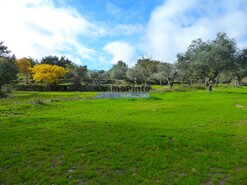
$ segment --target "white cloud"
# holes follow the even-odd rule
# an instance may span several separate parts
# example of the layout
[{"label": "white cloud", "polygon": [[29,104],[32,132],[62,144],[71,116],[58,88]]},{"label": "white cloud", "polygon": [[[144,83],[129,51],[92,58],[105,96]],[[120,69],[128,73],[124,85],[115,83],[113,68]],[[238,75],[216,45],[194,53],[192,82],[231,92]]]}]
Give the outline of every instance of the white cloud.
[{"label": "white cloud", "polygon": [[240,47],[246,45],[247,35],[247,4],[245,0],[226,0],[219,2],[211,1],[207,1],[193,0],[188,1],[186,0],[167,0],[160,6],[155,9],[152,13],[149,21],[147,25],[147,30],[145,35],[143,38],[141,47],[145,53],[155,59],[171,62],[176,60],[176,54],[180,52],[184,52],[193,39],[200,38],[206,40],[215,38],[217,32],[226,32],[230,38],[235,38]]},{"label": "white cloud", "polygon": [[120,8],[116,5],[115,4],[108,1],[106,3],[106,10],[109,15],[113,16],[117,16],[117,17],[122,14],[122,9]]},{"label": "white cloud", "polygon": [[96,54],[94,53],[96,53],[93,49],[85,48],[80,47],[77,52],[79,56],[80,56],[85,59],[92,60],[92,56]]},{"label": "white cloud", "polygon": [[[54,0],[0,0],[0,20],[1,24],[0,33],[0,41],[4,41],[6,46],[15,53],[18,58],[30,56],[39,59],[48,55],[64,55],[73,60],[74,63],[92,66],[98,68],[109,65],[118,61],[122,60],[132,66],[137,60],[137,54],[151,57],[154,59],[170,62],[175,61],[177,53],[184,52],[191,41],[197,38],[202,38],[206,40],[215,38],[217,32],[225,31],[231,38],[236,38],[239,47],[247,47],[247,5],[246,0],[223,0],[219,1],[209,0],[164,0],[164,3],[153,10],[146,25],[134,21],[135,17],[129,22],[121,21],[126,12],[122,9],[114,4],[107,2],[106,5],[108,15],[114,16],[113,21],[97,22],[86,19],[84,15],[68,5],[69,0],[63,0],[59,7],[54,4]],[[110,54],[112,58],[109,62],[108,58]],[[113,39],[122,41],[111,42]],[[128,44],[129,43],[134,43],[134,45]],[[103,50],[99,50],[104,46]]]},{"label": "white cloud", "polygon": [[1,19],[0,40],[4,41],[7,46],[15,53],[18,58],[28,56],[40,59],[42,57],[48,55],[61,55],[62,53],[66,53],[75,48],[79,51],[78,55],[83,58],[88,59],[93,52],[92,49],[87,48],[78,41],[78,37],[82,36],[93,37],[105,34],[104,29],[96,25],[91,23],[87,20],[78,12],[74,9],[69,7],[55,7],[55,6],[52,0],[0,0],[0,15]]},{"label": "white cloud", "polygon": [[113,31],[112,35],[119,35],[130,36],[143,34],[145,30],[145,27],[143,25],[139,24],[120,24],[116,25],[113,29]]},{"label": "white cloud", "polygon": [[136,62],[136,48],[125,42],[117,41],[109,43],[102,49],[107,52],[113,56],[111,63],[116,63],[120,60],[127,63],[130,67],[131,66]]}]

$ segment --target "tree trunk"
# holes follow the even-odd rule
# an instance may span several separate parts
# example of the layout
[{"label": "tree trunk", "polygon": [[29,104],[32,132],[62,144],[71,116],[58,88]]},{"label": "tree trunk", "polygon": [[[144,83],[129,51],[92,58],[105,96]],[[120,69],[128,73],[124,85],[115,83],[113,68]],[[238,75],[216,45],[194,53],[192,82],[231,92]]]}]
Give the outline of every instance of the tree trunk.
[{"label": "tree trunk", "polygon": [[181,81],[181,85],[184,85],[184,77],[182,77]]},{"label": "tree trunk", "polygon": [[212,91],[212,85],[210,84],[206,86],[206,90],[210,92]]},{"label": "tree trunk", "polygon": [[190,80],[190,86],[194,85],[193,84],[193,80],[191,78]]},{"label": "tree trunk", "polygon": [[214,81],[210,79],[206,79],[205,86],[206,84],[206,90],[208,91],[212,91],[213,82]]},{"label": "tree trunk", "polygon": [[236,82],[236,86],[238,89],[241,85],[241,82],[242,78],[238,76],[237,75]]},{"label": "tree trunk", "polygon": [[160,82],[160,86],[163,86],[162,81],[161,79]]},{"label": "tree trunk", "polygon": [[168,78],[167,77],[167,81],[169,88],[172,88],[173,86],[173,80],[171,80]]},{"label": "tree trunk", "polygon": [[217,86],[218,84],[218,78],[216,78],[216,82],[215,82]]}]

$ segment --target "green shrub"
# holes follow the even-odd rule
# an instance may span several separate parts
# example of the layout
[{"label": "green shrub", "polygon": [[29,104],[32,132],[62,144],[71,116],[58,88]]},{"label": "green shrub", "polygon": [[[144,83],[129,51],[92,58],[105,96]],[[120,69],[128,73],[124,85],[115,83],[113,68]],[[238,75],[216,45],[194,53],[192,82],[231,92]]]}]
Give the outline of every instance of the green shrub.
[{"label": "green shrub", "polygon": [[11,84],[5,84],[4,86],[3,84],[1,91],[2,89],[2,92],[6,93],[10,93],[12,90],[13,89]]},{"label": "green shrub", "polygon": [[13,89],[17,91],[46,91],[47,89],[47,87],[45,85],[41,84],[17,84],[13,86]]}]

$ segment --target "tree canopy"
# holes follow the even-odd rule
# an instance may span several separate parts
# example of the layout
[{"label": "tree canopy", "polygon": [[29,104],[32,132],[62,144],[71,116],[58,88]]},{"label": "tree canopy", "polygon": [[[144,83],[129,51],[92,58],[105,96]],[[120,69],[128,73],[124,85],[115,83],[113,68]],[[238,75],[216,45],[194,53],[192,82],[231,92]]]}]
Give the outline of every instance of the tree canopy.
[{"label": "tree canopy", "polygon": [[25,75],[26,79],[26,83],[28,83],[28,78],[31,73],[30,67],[31,69],[32,65],[32,60],[25,57],[23,58],[22,58],[16,61],[16,62],[18,66],[19,72]]},{"label": "tree canopy", "polygon": [[[229,39],[226,33],[218,33],[216,38],[212,41],[205,42],[200,39],[194,40],[188,48],[184,55],[178,55],[178,60],[180,60],[180,69],[184,69],[189,70],[193,69],[198,75],[205,78],[205,84],[208,90],[211,91],[214,81],[219,74],[225,70],[229,70],[233,66],[234,54],[236,51],[237,47],[234,39]],[[189,65],[185,65],[185,62],[189,62]],[[185,66],[181,66],[182,60],[184,65]]]},{"label": "tree canopy", "polygon": [[9,53],[11,53],[11,51],[7,49],[9,48],[3,44],[5,43],[1,41],[0,44],[0,57],[9,57]]},{"label": "tree canopy", "polygon": [[17,79],[17,75],[18,71],[17,66],[15,60],[16,62],[15,56],[10,56],[11,51],[9,51],[7,47],[3,45],[3,42],[0,42],[0,91],[3,84],[5,84],[10,83],[12,79],[13,80]]},{"label": "tree canopy", "polygon": [[122,61],[118,61],[116,65],[115,63],[110,70],[109,70],[111,78],[117,81],[118,82],[120,80],[125,80],[127,78],[126,75],[126,74],[128,67],[126,63]]},{"label": "tree canopy", "polygon": [[54,65],[44,64],[40,64],[42,65],[37,65],[30,69],[33,74],[33,78],[35,81],[36,82],[42,82],[46,84],[46,85],[50,85],[58,83],[60,77],[64,76],[68,71],[66,70],[62,67]]},{"label": "tree canopy", "polygon": [[[172,63],[164,61],[160,61],[145,57],[139,58],[134,66],[129,67],[124,61],[119,61],[108,70],[88,70],[86,66],[77,65],[64,56],[61,57],[49,55],[42,58],[39,63],[30,58],[22,58],[16,61],[15,56],[10,56],[10,52],[7,47],[3,45],[3,42],[0,42],[0,49],[1,67],[0,65],[1,84],[7,83],[16,78],[16,66],[13,61],[15,61],[19,68],[19,72],[23,73],[26,77],[27,84],[30,72],[30,68],[35,64],[40,67],[32,67],[33,78],[37,82],[43,82],[47,84],[53,84],[58,83],[58,78],[64,75],[63,82],[74,84],[75,89],[80,89],[82,83],[91,83],[98,86],[103,83],[112,83],[114,80],[116,84],[124,83],[147,84],[160,82],[160,85],[167,84],[172,87],[174,83],[187,83],[191,84],[196,83],[205,84],[207,90],[212,91],[213,84],[219,81],[226,83],[228,83],[234,79],[236,80],[236,86],[239,87],[244,78],[247,77],[247,48],[239,49],[237,47],[236,41],[223,32],[224,33],[218,33],[214,39],[205,41],[199,38],[192,41],[184,53],[177,54],[177,60]],[[62,67],[57,69],[56,67]]]},{"label": "tree canopy", "polygon": [[240,50],[236,53],[234,61],[234,65],[232,69],[231,70],[231,71],[233,75],[236,79],[236,85],[238,88],[241,84],[241,80],[245,77],[247,77],[247,48]]},{"label": "tree canopy", "polygon": [[153,73],[157,72],[157,65],[161,62],[153,60],[150,58],[146,58],[142,57],[140,60],[139,58],[134,68],[137,73],[138,78],[146,84],[148,79],[149,79],[149,78]]},{"label": "tree canopy", "polygon": [[9,83],[13,80],[17,79],[17,75],[18,71],[15,61],[13,58],[1,58],[0,56],[0,89],[1,91],[1,87],[3,84],[7,84]]},{"label": "tree canopy", "polygon": [[42,64],[46,64],[55,65],[66,68],[67,67],[75,64],[71,63],[73,62],[67,58],[63,56],[59,58],[58,56],[50,56],[52,55],[48,56],[42,58],[40,63]]}]

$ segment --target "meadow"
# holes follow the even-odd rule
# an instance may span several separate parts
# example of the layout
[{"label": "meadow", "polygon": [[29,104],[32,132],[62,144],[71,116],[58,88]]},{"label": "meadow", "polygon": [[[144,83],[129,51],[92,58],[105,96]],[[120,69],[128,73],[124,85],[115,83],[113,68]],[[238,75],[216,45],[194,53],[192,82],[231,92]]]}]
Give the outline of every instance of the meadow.
[{"label": "meadow", "polygon": [[95,99],[96,92],[12,92],[9,98],[0,99],[0,184],[6,185],[19,184],[122,184],[130,185],[143,184],[179,184],[198,185],[225,184],[243,185],[247,184],[247,87],[238,88],[226,86],[213,88],[213,93],[198,89],[170,91],[165,89],[155,88],[150,97],[145,99]]}]

